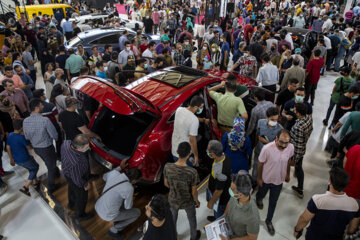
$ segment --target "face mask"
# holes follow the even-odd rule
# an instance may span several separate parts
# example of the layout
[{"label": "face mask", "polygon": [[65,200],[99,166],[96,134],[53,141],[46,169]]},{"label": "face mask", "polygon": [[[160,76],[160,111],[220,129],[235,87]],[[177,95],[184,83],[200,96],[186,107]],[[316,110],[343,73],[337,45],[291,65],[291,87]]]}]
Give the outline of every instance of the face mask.
[{"label": "face mask", "polygon": [[214,28],[217,28],[218,26],[219,25],[214,25]]},{"label": "face mask", "polygon": [[288,57],[286,56],[284,56],[284,60],[287,60]]},{"label": "face mask", "polygon": [[144,64],[144,68],[147,69],[148,68],[148,64]]},{"label": "face mask", "polygon": [[212,48],[212,52],[216,52],[216,48]]},{"label": "face mask", "polygon": [[108,67],[104,67],[104,68],[105,73],[108,69]]},{"label": "face mask", "polygon": [[149,19],[149,16],[146,16],[146,19]]},{"label": "face mask", "polygon": [[130,51],[130,47],[126,47],[126,50],[129,51]]},{"label": "face mask", "polygon": [[248,57],[248,53],[244,53],[243,55],[244,57]]},{"label": "face mask", "polygon": [[207,50],[207,47],[203,47],[203,50]]},{"label": "face mask", "polygon": [[189,45],[189,42],[184,42],[185,45]]},{"label": "face mask", "polygon": [[203,108],[201,108],[195,113],[197,114],[201,114],[203,110]]},{"label": "face mask", "polygon": [[208,150],[206,150],[206,152],[209,158],[213,159],[213,158],[210,154]]},{"label": "face mask", "polygon": [[297,96],[296,94],[295,99],[297,102],[303,102],[304,101],[304,97],[302,96]]},{"label": "face mask", "polygon": [[275,47],[271,47],[271,51],[274,51],[275,49]]},{"label": "face mask", "polygon": [[277,122],[275,121],[269,121],[268,124],[272,127],[273,127],[277,125]]},{"label": "face mask", "polygon": [[238,198],[240,197],[236,196],[235,195],[231,188],[229,188],[229,192],[230,196],[235,198],[236,199],[240,199]]},{"label": "face mask", "polygon": [[356,100],[354,99],[358,99],[359,96],[355,96],[350,99]]},{"label": "face mask", "polygon": [[3,105],[7,107],[8,106],[10,105],[10,101],[8,100],[7,100],[3,102]]},{"label": "face mask", "polygon": [[33,29],[31,25],[29,28],[31,31]]}]

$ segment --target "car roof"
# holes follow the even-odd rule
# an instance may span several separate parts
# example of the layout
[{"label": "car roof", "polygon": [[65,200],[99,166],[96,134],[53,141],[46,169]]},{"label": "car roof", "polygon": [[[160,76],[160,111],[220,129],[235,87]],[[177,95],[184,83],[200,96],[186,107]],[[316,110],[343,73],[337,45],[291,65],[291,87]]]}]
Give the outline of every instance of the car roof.
[{"label": "car roof", "polygon": [[83,32],[78,33],[78,37],[82,39],[83,39],[86,37],[90,37],[99,35],[107,33],[115,33],[122,32],[125,30],[126,30],[131,33],[136,34],[134,31],[128,28],[116,28],[110,27],[112,28],[101,28],[93,29]]},{"label": "car roof", "polygon": [[299,28],[295,27],[284,27],[281,29],[286,29],[288,32],[293,33],[305,35],[307,33],[311,31],[310,29]]},{"label": "car roof", "polygon": [[[179,70],[187,71],[189,68],[181,66],[173,66],[155,72],[147,75],[130,84],[125,87],[149,100],[154,106],[161,108],[171,101],[176,96],[187,91],[196,91],[198,87],[197,86],[201,87],[207,81],[215,81],[219,79],[224,72],[213,72],[215,71],[208,72],[192,69],[195,73],[197,71],[196,75],[192,79],[188,78],[186,84],[183,83],[178,86],[174,85],[172,81],[167,81],[159,79],[158,76],[162,76],[164,72],[173,73]],[[243,83],[249,82],[248,86],[257,84],[254,80],[244,76],[238,76],[238,82],[241,77],[245,79]],[[184,75],[190,76],[188,73]],[[172,77],[175,75],[169,75]]]}]

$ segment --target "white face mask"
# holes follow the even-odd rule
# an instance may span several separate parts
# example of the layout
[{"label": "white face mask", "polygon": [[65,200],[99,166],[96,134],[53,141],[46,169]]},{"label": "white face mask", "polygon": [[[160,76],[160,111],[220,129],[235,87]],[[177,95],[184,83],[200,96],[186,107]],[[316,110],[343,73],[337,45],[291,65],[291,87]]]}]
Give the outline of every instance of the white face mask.
[{"label": "white face mask", "polygon": [[104,67],[104,68],[105,73],[108,69],[108,67]]},{"label": "white face mask", "polygon": [[185,45],[189,45],[189,42],[185,41],[187,42],[184,42]]},{"label": "white face mask", "polygon": [[207,46],[206,48],[204,45],[203,50],[207,50]]},{"label": "white face mask", "polygon": [[149,16],[146,16],[146,19],[149,19]]},{"label": "white face mask", "polygon": [[267,123],[272,127],[273,127],[277,125],[277,122],[275,121],[271,121],[271,120]]},{"label": "white face mask", "polygon": [[216,52],[216,48],[212,48],[212,52]]},{"label": "white face mask", "polygon": [[244,53],[243,56],[246,57],[248,56],[248,53]]},{"label": "white face mask", "polygon": [[286,56],[284,56],[284,60],[287,60],[288,57]]},{"label": "white face mask", "polygon": [[126,50],[129,51],[130,51],[130,47],[126,47]]}]

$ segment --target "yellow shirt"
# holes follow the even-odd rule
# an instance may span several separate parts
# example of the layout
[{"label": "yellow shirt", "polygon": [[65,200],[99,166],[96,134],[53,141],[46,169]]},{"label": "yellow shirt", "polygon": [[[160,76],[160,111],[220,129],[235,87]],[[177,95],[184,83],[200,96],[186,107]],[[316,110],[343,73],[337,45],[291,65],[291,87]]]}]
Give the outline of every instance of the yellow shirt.
[{"label": "yellow shirt", "polygon": [[4,59],[4,63],[5,67],[6,65],[10,65],[11,67],[12,63],[12,57],[5,57]]}]

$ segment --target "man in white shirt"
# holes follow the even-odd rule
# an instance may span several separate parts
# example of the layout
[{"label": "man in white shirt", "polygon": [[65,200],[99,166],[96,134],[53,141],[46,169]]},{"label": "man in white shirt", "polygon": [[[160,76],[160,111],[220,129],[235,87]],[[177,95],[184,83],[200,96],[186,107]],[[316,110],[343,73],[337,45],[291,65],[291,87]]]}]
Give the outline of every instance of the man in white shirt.
[{"label": "man in white shirt", "polygon": [[147,61],[149,65],[150,60],[148,59],[154,59],[154,52],[156,47],[156,43],[152,41],[151,43],[150,41],[148,48],[142,53],[142,57],[147,58]]},{"label": "man in white shirt", "polygon": [[333,25],[332,21],[326,14],[324,17],[324,23],[322,27],[322,32],[325,33],[329,32],[329,31]]},{"label": "man in white shirt", "polygon": [[214,37],[214,33],[213,31],[214,29],[212,25],[209,27],[209,32],[207,32],[205,33],[203,38],[203,42],[202,44],[205,42],[209,43],[210,40]]},{"label": "man in white shirt", "polygon": [[293,59],[298,58],[300,62],[299,63],[299,67],[303,68],[304,66],[304,59],[301,55],[302,50],[300,49],[302,48],[296,48],[295,50],[295,54],[292,55],[292,57]]},{"label": "man in white shirt", "polygon": [[189,142],[191,146],[192,153],[194,154],[194,160],[195,158],[194,166],[198,165],[199,161],[197,145],[197,137],[198,133],[199,121],[195,114],[196,113],[200,114],[203,110],[204,106],[204,101],[202,97],[196,95],[191,99],[189,107],[180,107],[176,110],[174,124],[174,128],[172,136],[172,153],[175,163],[179,157],[177,151],[178,145],[183,142]]},{"label": "man in white shirt", "polygon": [[360,67],[360,52],[358,52],[360,51],[356,52],[352,58],[353,66],[354,64],[357,68]]},{"label": "man in white shirt", "polygon": [[277,47],[278,44],[278,40],[274,38],[275,35],[273,31],[269,33],[271,34],[270,35],[269,39],[266,40],[267,50],[267,52],[271,51],[271,48],[274,43],[275,43]]},{"label": "man in white shirt", "polygon": [[275,93],[276,91],[276,85],[279,79],[279,72],[277,67],[270,62],[270,57],[267,53],[262,56],[262,59],[264,63],[262,67],[259,70],[256,80],[259,83],[261,83],[262,87],[267,89]]}]

